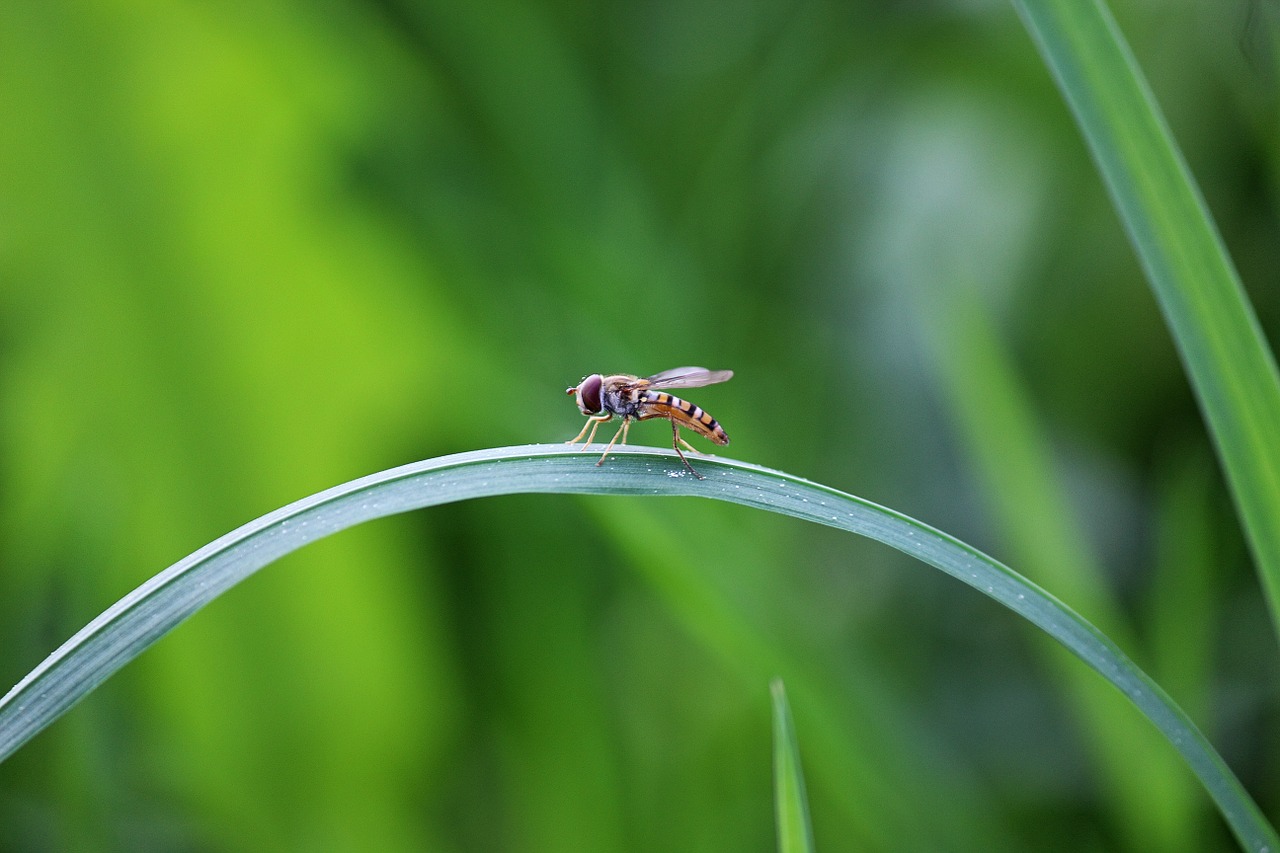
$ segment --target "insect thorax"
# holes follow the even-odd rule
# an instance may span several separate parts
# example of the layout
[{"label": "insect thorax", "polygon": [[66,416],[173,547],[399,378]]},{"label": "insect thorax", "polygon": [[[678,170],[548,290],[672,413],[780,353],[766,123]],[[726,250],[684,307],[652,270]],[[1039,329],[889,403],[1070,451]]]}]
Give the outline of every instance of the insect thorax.
[{"label": "insect thorax", "polygon": [[606,386],[603,392],[602,399],[603,406],[605,410],[622,417],[633,416],[637,413],[640,394],[638,389],[625,390]]}]

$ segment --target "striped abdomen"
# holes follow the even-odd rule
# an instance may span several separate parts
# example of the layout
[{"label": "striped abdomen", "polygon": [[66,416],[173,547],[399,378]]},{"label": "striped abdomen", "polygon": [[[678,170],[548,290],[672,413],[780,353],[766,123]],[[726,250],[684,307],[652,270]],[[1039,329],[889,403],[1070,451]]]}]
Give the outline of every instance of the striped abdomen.
[{"label": "striped abdomen", "polygon": [[678,424],[693,430],[719,445],[727,445],[730,439],[718,422],[701,408],[687,401],[664,392],[642,390],[639,395],[640,403],[637,419],[641,420],[657,417],[669,418]]}]

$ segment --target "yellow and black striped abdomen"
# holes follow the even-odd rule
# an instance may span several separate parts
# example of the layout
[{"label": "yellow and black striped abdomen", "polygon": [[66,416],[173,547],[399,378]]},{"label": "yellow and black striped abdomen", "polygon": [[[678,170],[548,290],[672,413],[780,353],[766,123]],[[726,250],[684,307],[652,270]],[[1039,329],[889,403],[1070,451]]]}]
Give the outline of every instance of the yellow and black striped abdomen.
[{"label": "yellow and black striped abdomen", "polygon": [[664,392],[641,391],[639,411],[636,416],[638,420],[660,417],[671,419],[679,425],[693,430],[719,445],[727,445],[730,439],[718,422],[701,408],[687,401]]}]

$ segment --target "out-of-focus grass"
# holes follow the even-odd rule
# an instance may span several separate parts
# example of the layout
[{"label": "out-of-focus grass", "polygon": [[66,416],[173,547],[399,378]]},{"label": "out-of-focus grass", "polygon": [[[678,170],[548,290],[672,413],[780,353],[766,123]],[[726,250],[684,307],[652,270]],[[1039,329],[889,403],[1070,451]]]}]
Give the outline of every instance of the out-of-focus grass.
[{"label": "out-of-focus grass", "polygon": [[[1032,416],[1028,399],[977,300],[945,297],[937,310],[929,336],[935,343],[939,371],[959,429],[1013,559],[1028,566],[1028,574],[1092,617],[1123,648],[1138,650],[1138,632],[1121,611],[1116,593],[1088,549],[1051,444]],[[1114,820],[1129,833],[1135,848],[1145,841],[1163,850],[1194,850],[1202,847],[1188,795],[1190,781],[1149,726],[1135,715],[1117,714],[1113,699],[1098,681],[1079,671],[1068,657],[1046,645],[1043,651],[1054,680],[1065,692],[1090,745],[1090,759],[1104,771]]]}]

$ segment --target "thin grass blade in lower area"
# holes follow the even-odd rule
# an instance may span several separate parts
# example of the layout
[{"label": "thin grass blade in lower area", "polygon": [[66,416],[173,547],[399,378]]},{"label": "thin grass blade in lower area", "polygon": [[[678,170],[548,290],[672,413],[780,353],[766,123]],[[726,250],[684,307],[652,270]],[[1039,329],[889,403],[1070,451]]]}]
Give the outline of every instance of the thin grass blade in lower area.
[{"label": "thin grass blade in lower area", "polygon": [[800,757],[799,746],[784,685],[781,679],[775,679],[771,685],[774,739],[774,793],[779,853],[811,853],[815,850],[809,815],[808,804]]}]

